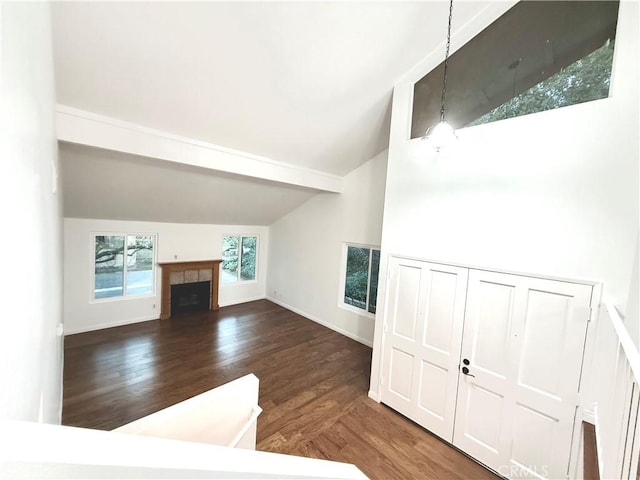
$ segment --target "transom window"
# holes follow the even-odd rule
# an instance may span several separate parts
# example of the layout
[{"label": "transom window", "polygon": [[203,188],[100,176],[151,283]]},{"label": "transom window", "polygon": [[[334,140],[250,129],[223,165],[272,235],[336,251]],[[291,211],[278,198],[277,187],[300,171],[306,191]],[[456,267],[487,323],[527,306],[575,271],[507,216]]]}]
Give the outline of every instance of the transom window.
[{"label": "transom window", "polygon": [[376,304],[380,255],[380,251],[378,247],[367,246],[351,244],[345,244],[343,283],[341,290],[341,306],[345,306],[349,309],[355,309],[361,313],[366,312],[372,314],[376,314]]},{"label": "transom window", "polygon": [[252,281],[256,279],[256,267],[258,236],[230,235],[223,237],[222,252],[221,283],[226,284],[247,281]]},{"label": "transom window", "polygon": [[93,299],[101,299],[154,294],[155,262],[155,250],[156,236],[147,234],[128,234],[114,235],[94,234],[95,253],[94,260],[94,278]]},{"label": "transom window", "polygon": [[[619,5],[618,1],[557,1],[522,1],[518,3],[463,46],[450,57],[447,79],[447,121],[455,128],[476,125],[609,97],[609,93]],[[423,137],[427,128],[439,120],[443,71],[443,62],[415,84],[411,138]],[[456,17],[454,4],[454,31]]]}]

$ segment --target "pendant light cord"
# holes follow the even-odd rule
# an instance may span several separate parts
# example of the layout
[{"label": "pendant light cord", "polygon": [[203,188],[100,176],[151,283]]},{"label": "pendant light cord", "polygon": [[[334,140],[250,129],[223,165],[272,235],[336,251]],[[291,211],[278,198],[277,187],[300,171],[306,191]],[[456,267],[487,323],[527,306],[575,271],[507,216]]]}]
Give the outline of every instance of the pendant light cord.
[{"label": "pendant light cord", "polygon": [[451,39],[452,14],[453,8],[453,0],[450,0],[449,16],[448,21],[447,39],[444,66],[443,82],[441,100],[440,119],[441,123],[445,121],[445,108],[446,88],[448,68],[448,63],[450,47]]}]

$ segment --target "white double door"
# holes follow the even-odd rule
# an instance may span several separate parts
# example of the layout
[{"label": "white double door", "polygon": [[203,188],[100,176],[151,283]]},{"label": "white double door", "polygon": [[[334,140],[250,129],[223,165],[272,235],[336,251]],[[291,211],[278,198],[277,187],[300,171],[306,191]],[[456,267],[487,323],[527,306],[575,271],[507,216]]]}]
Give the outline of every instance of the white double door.
[{"label": "white double door", "polygon": [[507,478],[567,478],[583,355],[593,287],[588,285],[464,268],[392,257],[389,264],[390,273],[385,310],[381,400]]}]

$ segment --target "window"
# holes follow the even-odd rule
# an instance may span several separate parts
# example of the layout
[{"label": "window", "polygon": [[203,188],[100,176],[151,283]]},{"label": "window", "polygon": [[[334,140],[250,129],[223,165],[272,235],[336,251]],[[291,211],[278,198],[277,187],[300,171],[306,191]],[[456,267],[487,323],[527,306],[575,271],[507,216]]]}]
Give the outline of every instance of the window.
[{"label": "window", "polygon": [[[563,107],[608,97],[611,78],[613,55],[615,43],[619,1],[525,1],[519,2],[463,46],[450,57],[447,81],[447,119],[455,129]],[[439,121],[443,68],[442,63],[415,84],[411,138],[422,137],[427,129]]]},{"label": "window", "polygon": [[344,284],[341,290],[341,305],[346,305],[372,314],[376,314],[376,304],[380,255],[380,250],[369,246],[351,245],[346,244],[346,251],[345,272],[343,276]]},{"label": "window", "polygon": [[222,264],[221,283],[225,284],[246,281],[256,280],[257,236],[251,236],[233,235],[223,237],[222,256]]},{"label": "window", "polygon": [[134,296],[150,294],[154,293],[154,255],[155,235],[105,235],[95,234],[94,239],[95,250],[94,265],[94,284],[93,295],[94,299]]}]

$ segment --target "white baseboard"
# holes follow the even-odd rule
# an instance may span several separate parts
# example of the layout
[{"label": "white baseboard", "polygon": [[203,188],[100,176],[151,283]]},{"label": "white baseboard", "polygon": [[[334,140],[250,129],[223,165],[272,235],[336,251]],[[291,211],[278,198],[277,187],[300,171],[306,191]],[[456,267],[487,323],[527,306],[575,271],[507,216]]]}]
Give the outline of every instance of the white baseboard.
[{"label": "white baseboard", "polygon": [[591,424],[594,425],[596,424],[596,420],[594,411],[585,409],[583,409],[582,412],[582,420]]},{"label": "white baseboard", "polygon": [[373,391],[374,390],[369,390],[368,393],[368,397],[379,403],[380,403],[380,399],[378,393]]},{"label": "white baseboard", "polygon": [[219,302],[219,308],[236,305],[249,302],[260,300],[267,298],[263,295],[259,295],[261,296],[257,296],[248,298],[244,298],[237,301],[227,303],[223,303]]},{"label": "white baseboard", "polygon": [[159,319],[158,314],[153,314],[155,315],[150,315],[131,319],[116,321],[93,325],[70,328],[64,327],[65,330],[64,335],[70,335],[78,333],[82,333],[114,327],[125,325],[138,323],[153,320]]},{"label": "white baseboard", "polygon": [[[159,319],[159,314],[154,314],[130,319],[102,323],[100,324],[70,328],[65,327],[65,335],[70,335],[78,333],[82,333],[109,328]],[[244,299],[234,303],[220,304],[220,308],[224,307],[248,302],[265,299],[265,296],[256,296],[256,297]]]},{"label": "white baseboard", "polygon": [[321,319],[296,308],[268,295],[266,299],[304,317],[322,325],[341,334],[350,338],[371,348],[373,346],[371,342],[353,333],[343,329]]}]

